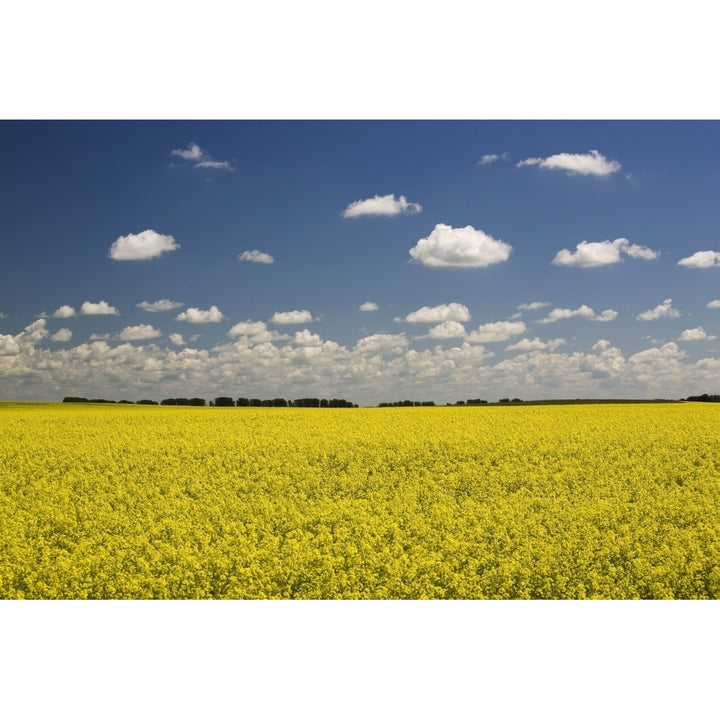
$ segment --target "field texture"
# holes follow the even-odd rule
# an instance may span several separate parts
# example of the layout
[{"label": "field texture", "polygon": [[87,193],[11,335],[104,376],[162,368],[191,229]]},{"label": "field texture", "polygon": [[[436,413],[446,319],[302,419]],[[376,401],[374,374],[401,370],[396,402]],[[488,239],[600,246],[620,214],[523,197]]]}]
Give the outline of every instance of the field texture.
[{"label": "field texture", "polygon": [[720,598],[720,406],[703,404],[331,409],[32,405],[0,404],[0,598]]}]

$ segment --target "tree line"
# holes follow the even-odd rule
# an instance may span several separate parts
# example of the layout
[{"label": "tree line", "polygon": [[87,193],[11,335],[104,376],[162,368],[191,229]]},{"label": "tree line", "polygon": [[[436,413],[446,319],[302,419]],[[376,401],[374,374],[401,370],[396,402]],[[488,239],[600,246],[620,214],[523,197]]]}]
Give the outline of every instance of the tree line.
[{"label": "tree line", "polygon": [[153,400],[143,399],[135,402],[127,400],[116,401],[99,398],[89,398],[74,396],[67,396],[63,398],[63,403],[106,403],[156,405],[183,406],[246,407],[307,407],[330,408],[357,408],[358,405],[344,399],[303,398],[292,400],[287,400],[283,398],[265,399],[240,397],[236,400],[227,396],[221,396],[207,402],[204,398],[166,398],[159,402]]}]

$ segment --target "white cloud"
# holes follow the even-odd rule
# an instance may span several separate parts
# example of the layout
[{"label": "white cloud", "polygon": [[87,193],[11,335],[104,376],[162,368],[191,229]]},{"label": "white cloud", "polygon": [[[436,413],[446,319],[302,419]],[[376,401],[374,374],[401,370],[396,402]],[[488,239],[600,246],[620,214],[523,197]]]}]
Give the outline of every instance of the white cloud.
[{"label": "white cloud", "polygon": [[44,338],[48,336],[48,332],[46,328],[46,319],[38,319],[28,326],[25,327],[23,331],[14,337],[15,341],[19,343],[21,348],[32,348]]},{"label": "white cloud", "polygon": [[711,309],[720,308],[720,300],[713,300],[706,304],[706,307]]},{"label": "white cloud", "polygon": [[131,340],[144,340],[159,337],[162,333],[151,325],[145,324],[138,325],[125,327],[120,333],[118,337],[122,340],[130,341]]},{"label": "white cloud", "polygon": [[119,315],[118,309],[110,305],[105,301],[103,300],[96,303],[87,301],[82,304],[80,311],[80,315]]},{"label": "white cloud", "polygon": [[615,320],[618,316],[618,312],[612,309],[607,309],[598,314],[590,320],[598,322],[610,322]]},{"label": "white cloud", "polygon": [[631,355],[628,359],[629,363],[640,364],[646,363],[655,364],[659,361],[668,360],[678,360],[683,358],[687,355],[684,351],[680,350],[676,343],[670,341],[659,348],[651,348]]},{"label": "white cloud", "polygon": [[357,341],[354,347],[355,352],[363,354],[394,354],[400,352],[410,344],[404,333],[398,334],[391,334],[381,333],[365,337]]},{"label": "white cloud", "polygon": [[247,320],[248,321],[239,322],[230,329],[227,334],[231,337],[246,335],[250,336],[259,334],[267,331],[267,324],[261,321],[257,321]]},{"label": "white cloud", "polygon": [[168,337],[173,344],[178,346],[182,346],[186,344],[181,333],[171,333]]},{"label": "white cloud", "polygon": [[197,308],[189,308],[180,314],[175,318],[180,321],[185,321],[193,323],[216,323],[221,321],[225,317],[219,309],[213,304],[209,310],[201,310]]},{"label": "white cloud", "polygon": [[180,247],[171,235],[162,235],[151,229],[147,229],[137,234],[130,234],[118,237],[112,245],[109,253],[111,258],[118,261],[137,260],[143,260],[158,257],[165,252],[176,250]]},{"label": "white cloud", "polygon": [[269,254],[256,250],[252,250],[250,251],[245,251],[238,255],[238,260],[254,263],[266,264],[270,264],[274,263],[274,258]]},{"label": "white cloud", "polygon": [[605,310],[599,315],[589,306],[584,304],[575,309],[563,308],[556,308],[551,311],[548,316],[536,322],[543,324],[552,323],[562,319],[566,319],[575,317],[579,317],[598,322],[608,322],[614,320],[618,315],[617,311],[610,309]]},{"label": "white cloud", "polygon": [[203,150],[194,142],[190,142],[186,149],[175,149],[171,151],[171,155],[179,157],[183,159],[194,163],[194,167],[199,168],[222,169],[233,170],[231,163],[227,161],[214,161],[209,154]]},{"label": "white cloud", "polygon": [[518,306],[518,309],[523,310],[536,310],[549,305],[549,302],[539,301],[529,303],[525,303]]},{"label": "white cloud", "polygon": [[412,323],[438,323],[449,320],[461,322],[469,321],[471,318],[468,308],[464,305],[456,302],[432,307],[425,306],[407,315],[405,321]]},{"label": "white cloud", "polygon": [[306,347],[322,346],[323,342],[322,338],[317,334],[313,333],[306,329],[300,331],[296,331],[292,342],[297,346]]},{"label": "white cloud", "polygon": [[688,329],[684,330],[679,338],[680,341],[712,340],[716,339],[716,336],[712,335],[708,335],[706,331],[701,326],[696,328]]},{"label": "white cloud", "polygon": [[53,317],[58,318],[67,318],[72,317],[76,315],[75,309],[68,305],[63,305],[56,309],[53,314]]},{"label": "white cloud", "polygon": [[451,339],[465,336],[466,332],[465,328],[461,323],[454,320],[445,320],[445,321],[431,328],[428,333],[428,337],[434,339]]},{"label": "white cloud", "polygon": [[137,304],[138,307],[148,312],[161,312],[173,310],[182,307],[183,303],[172,301],[168,299],[162,299],[154,302],[143,301]]},{"label": "white cloud", "polygon": [[372,302],[365,302],[359,306],[359,310],[365,312],[375,311],[379,309],[379,307],[376,303]]},{"label": "white cloud", "polygon": [[512,246],[468,225],[462,228],[454,228],[445,224],[437,224],[429,237],[421,238],[409,252],[413,260],[429,267],[486,267],[492,264],[507,261],[512,250]]},{"label": "white cloud", "polygon": [[480,165],[484,165],[491,164],[501,159],[505,160],[509,159],[509,155],[506,151],[501,154],[487,154],[483,155],[481,159],[478,163]]},{"label": "white cloud", "polygon": [[720,265],[720,252],[707,250],[709,251],[699,251],[688,257],[682,259],[676,263],[680,266],[691,268],[701,269],[718,266]]},{"label": "white cloud", "polygon": [[631,257],[648,260],[658,258],[658,253],[644,246],[632,244],[625,238],[619,238],[613,241],[589,242],[583,241],[578,244],[575,252],[565,249],[559,251],[551,264],[582,267],[595,267],[617,263],[621,261],[621,254],[625,254]]},{"label": "white cloud", "polygon": [[537,166],[547,169],[561,170],[570,175],[585,175],[606,176],[618,171],[621,167],[620,162],[608,159],[596,150],[592,150],[585,154],[560,153],[544,158],[528,158],[518,163],[516,167]]},{"label": "white cloud", "polygon": [[382,196],[376,195],[372,198],[356,201],[348,205],[341,215],[346,218],[353,218],[366,215],[377,216],[396,216],[402,214],[413,214],[421,212],[422,208],[421,204],[408,202],[405,196],[401,196],[397,200],[394,194]]},{"label": "white cloud", "polygon": [[403,399],[433,399],[439,403],[469,396],[468,387],[482,387],[482,396],[492,399],[515,393],[526,399],[561,397],[681,397],[702,392],[720,376],[720,360],[711,357],[691,362],[674,342],[626,356],[603,339],[587,352],[568,352],[551,346],[559,340],[548,341],[542,349],[536,339],[517,342],[519,352],[502,356],[501,361],[489,362],[494,356],[481,345],[466,343],[437,346],[420,351],[411,348],[405,335],[380,334],[360,339],[354,346],[345,347],[330,341],[319,341],[314,333],[297,333],[297,342],[229,342],[208,350],[175,346],[171,335],[168,344],[94,341],[73,347],[54,343],[42,348],[40,341],[47,336],[45,320],[38,320],[16,336],[0,335],[0,396],[21,399],[60,398],[75,388],[94,387],[98,396],[114,398],[193,396],[213,398],[222,386],[252,397],[342,397],[364,404]]},{"label": "white cloud", "polygon": [[553,351],[567,342],[563,339],[559,338],[547,341],[543,341],[536,337],[533,339],[524,338],[518,342],[508,346],[504,349],[507,351],[516,351],[527,352],[543,350]]},{"label": "white cloud", "polygon": [[70,340],[72,336],[72,332],[66,328],[61,328],[49,338],[56,342],[66,342]]},{"label": "white cloud", "polygon": [[18,355],[20,352],[20,346],[14,337],[11,335],[0,334],[0,356],[9,356]]},{"label": "white cloud", "polygon": [[644,321],[649,321],[664,318],[680,318],[681,312],[675,308],[672,307],[672,299],[668,298],[661,304],[652,309],[642,312],[636,316],[637,320]]},{"label": "white cloud", "polygon": [[276,324],[297,324],[313,322],[314,318],[308,310],[293,310],[295,311],[277,312],[271,317],[269,322]]},{"label": "white cloud", "polygon": [[473,343],[498,342],[505,341],[516,335],[526,332],[527,328],[524,322],[520,321],[498,321],[500,322],[487,323],[479,326],[477,330],[470,333],[467,338],[467,341]]}]

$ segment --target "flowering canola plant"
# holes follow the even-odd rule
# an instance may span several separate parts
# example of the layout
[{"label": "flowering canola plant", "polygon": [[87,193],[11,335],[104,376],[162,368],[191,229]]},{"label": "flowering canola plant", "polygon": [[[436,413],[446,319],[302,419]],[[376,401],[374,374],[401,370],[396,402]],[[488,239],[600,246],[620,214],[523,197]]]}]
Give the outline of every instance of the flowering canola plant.
[{"label": "flowering canola plant", "polygon": [[0,598],[326,598],[556,598],[720,598],[720,405],[672,404],[327,409],[297,408],[206,408],[121,405],[0,404]]}]

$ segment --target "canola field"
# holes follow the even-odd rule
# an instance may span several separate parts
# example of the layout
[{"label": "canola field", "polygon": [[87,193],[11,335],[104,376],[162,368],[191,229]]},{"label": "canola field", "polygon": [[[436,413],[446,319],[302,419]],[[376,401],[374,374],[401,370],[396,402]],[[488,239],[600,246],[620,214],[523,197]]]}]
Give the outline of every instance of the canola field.
[{"label": "canola field", "polygon": [[0,598],[146,598],[323,599],[720,598],[720,405],[692,404],[323,409],[301,408],[203,408],[123,405],[0,404]]}]

